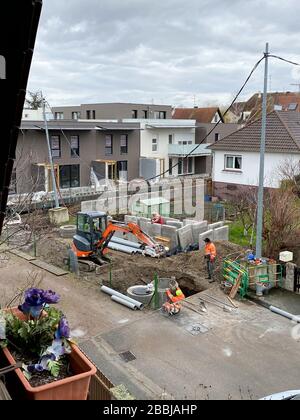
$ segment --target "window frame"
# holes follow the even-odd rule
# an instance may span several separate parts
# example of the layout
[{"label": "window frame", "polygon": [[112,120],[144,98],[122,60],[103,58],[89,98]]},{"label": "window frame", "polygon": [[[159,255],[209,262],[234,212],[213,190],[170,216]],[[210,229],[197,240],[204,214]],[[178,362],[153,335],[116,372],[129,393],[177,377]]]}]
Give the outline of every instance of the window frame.
[{"label": "window frame", "polygon": [[[224,170],[227,171],[242,172],[243,164],[243,157],[242,155],[238,155],[226,154],[224,156]],[[228,158],[232,158],[233,160],[233,166],[232,168],[228,166],[227,165],[227,160]],[[240,168],[236,168],[236,161],[237,159],[241,159]]]},{"label": "window frame", "polygon": [[[128,153],[128,134],[123,134],[121,135],[120,136],[120,154],[123,155],[127,155]],[[125,137],[126,141],[126,146],[122,146],[122,138]]]},{"label": "window frame", "polygon": [[55,118],[55,120],[63,120],[64,118],[64,112],[55,112],[54,116]]},{"label": "window frame", "polygon": [[[79,188],[80,186],[80,167],[79,163],[74,165],[59,165],[59,180],[60,188],[63,189]],[[64,178],[62,174],[62,168],[64,168],[67,172],[68,170],[69,185],[67,186],[62,185],[62,182]],[[76,166],[77,172],[77,178],[73,177],[74,173],[75,172],[71,172],[75,169]],[[78,185],[73,185],[75,180]]]},{"label": "window frame", "polygon": [[[111,134],[106,134],[105,137],[105,156],[109,156],[113,155],[113,135]],[[110,139],[110,146],[107,146],[107,141],[109,137]]]},{"label": "window frame", "polygon": [[[180,176],[189,175],[193,175],[194,173],[194,159],[193,157],[189,157],[187,158],[178,158],[178,175]],[[188,160],[186,165],[187,171],[188,172],[184,172],[184,162],[186,159]],[[190,166],[191,164],[191,171],[189,171]]]},{"label": "window frame", "polygon": [[[50,140],[51,154],[53,159],[57,159],[61,158],[61,140],[60,135],[51,135]],[[58,148],[54,148],[52,143],[54,138],[58,139]],[[53,153],[53,151],[57,151],[59,152],[57,156],[56,157]]]},{"label": "window frame", "polygon": [[152,138],[152,151],[153,153],[157,153],[158,151],[158,139],[156,138]]},{"label": "window frame", "polygon": [[[79,158],[80,156],[80,139],[79,135],[71,135],[70,138],[71,153],[71,157],[74,158]],[[73,148],[72,145],[72,137],[74,140],[75,136],[77,139],[77,148]]]},{"label": "window frame", "polygon": [[133,111],[132,109],[132,119],[138,119],[138,110],[134,109]]}]

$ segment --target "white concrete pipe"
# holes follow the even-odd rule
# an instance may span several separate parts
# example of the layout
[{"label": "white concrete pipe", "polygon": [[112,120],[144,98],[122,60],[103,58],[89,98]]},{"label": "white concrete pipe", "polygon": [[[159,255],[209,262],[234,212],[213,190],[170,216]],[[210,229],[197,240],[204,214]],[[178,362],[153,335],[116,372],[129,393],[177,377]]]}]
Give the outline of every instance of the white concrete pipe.
[{"label": "white concrete pipe", "polygon": [[139,249],[141,248],[141,244],[137,243],[124,239],[116,237],[113,237],[111,240],[111,242],[119,244],[130,247],[130,248],[134,248]]},{"label": "white concrete pipe", "polygon": [[143,303],[137,301],[110,288],[106,286],[102,286],[101,289],[101,291],[111,296],[116,296],[133,304],[140,310],[142,310],[144,306]]},{"label": "white concrete pipe", "polygon": [[136,305],[128,301],[117,296],[113,295],[112,297],[111,295],[111,299],[116,302],[131,309],[136,311],[138,309]]},{"label": "white concrete pipe", "polygon": [[111,242],[108,244],[108,248],[113,250],[122,252],[130,255],[134,255],[134,254],[138,253],[139,250],[138,249],[123,245],[122,245],[118,243]]},{"label": "white concrete pipe", "polygon": [[298,316],[291,314],[276,307],[272,306],[271,305],[269,309],[273,312],[289,319],[295,322],[300,323],[300,316]]}]

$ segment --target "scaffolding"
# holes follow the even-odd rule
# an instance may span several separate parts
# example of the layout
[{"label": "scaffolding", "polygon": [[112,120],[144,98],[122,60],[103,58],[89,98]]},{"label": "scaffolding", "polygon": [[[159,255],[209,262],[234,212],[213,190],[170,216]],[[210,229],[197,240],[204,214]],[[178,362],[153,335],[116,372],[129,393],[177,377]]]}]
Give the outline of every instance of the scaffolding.
[{"label": "scaffolding", "polygon": [[226,282],[230,283],[234,287],[240,279],[240,283],[239,292],[241,297],[244,298],[250,289],[255,290],[257,284],[265,285],[266,289],[269,289],[282,286],[283,274],[283,269],[282,265],[275,262],[269,262],[258,264],[254,264],[244,261],[234,261],[229,259],[225,259],[223,265],[223,276]]}]

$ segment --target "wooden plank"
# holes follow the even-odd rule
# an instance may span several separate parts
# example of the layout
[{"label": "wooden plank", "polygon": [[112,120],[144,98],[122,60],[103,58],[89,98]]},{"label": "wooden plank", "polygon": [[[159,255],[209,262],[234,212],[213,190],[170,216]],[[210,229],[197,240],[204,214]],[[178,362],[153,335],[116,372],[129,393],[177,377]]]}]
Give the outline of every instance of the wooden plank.
[{"label": "wooden plank", "polygon": [[30,255],[19,250],[15,249],[16,250],[11,250],[9,251],[10,253],[19,257],[28,261],[32,261],[36,260],[36,258]]},{"label": "wooden plank", "polygon": [[227,297],[229,301],[233,306],[233,307],[238,308],[239,307],[228,295]]},{"label": "wooden plank", "polygon": [[239,290],[241,282],[242,274],[239,274],[239,275],[235,284],[231,290],[230,294],[229,295],[230,298],[233,299],[234,299]]},{"label": "wooden plank", "polygon": [[55,266],[44,262],[39,260],[34,260],[36,261],[31,261],[30,264],[31,264],[38,267],[43,269],[57,276],[63,276],[68,274],[70,273],[66,271],[59,268]]}]

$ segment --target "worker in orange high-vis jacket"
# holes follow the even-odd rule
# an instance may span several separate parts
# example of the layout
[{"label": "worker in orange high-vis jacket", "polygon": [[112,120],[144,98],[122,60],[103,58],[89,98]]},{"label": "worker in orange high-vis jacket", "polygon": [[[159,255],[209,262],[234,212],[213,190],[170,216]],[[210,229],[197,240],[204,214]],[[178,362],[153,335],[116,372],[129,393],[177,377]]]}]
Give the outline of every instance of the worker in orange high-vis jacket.
[{"label": "worker in orange high-vis jacket", "polygon": [[207,264],[208,279],[210,283],[214,282],[214,275],[215,263],[217,254],[216,247],[213,243],[209,238],[204,239],[205,245],[205,257]]}]

